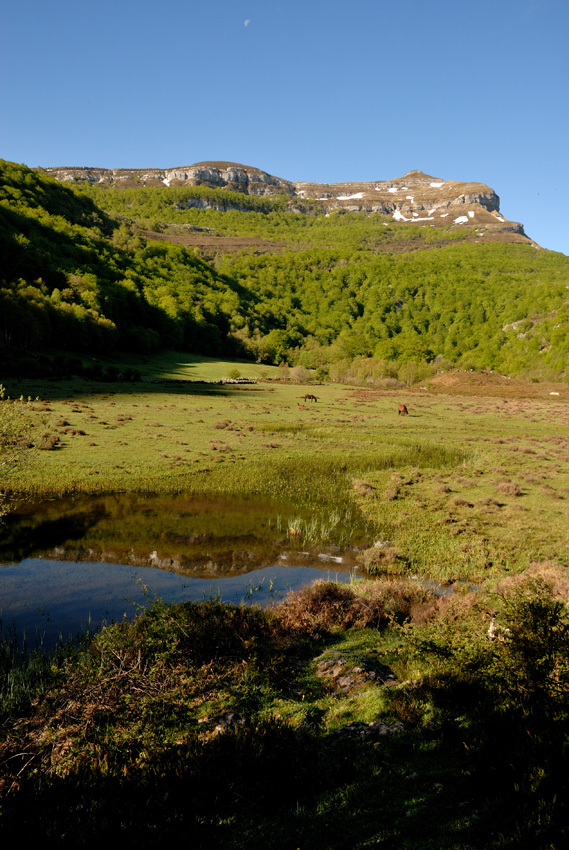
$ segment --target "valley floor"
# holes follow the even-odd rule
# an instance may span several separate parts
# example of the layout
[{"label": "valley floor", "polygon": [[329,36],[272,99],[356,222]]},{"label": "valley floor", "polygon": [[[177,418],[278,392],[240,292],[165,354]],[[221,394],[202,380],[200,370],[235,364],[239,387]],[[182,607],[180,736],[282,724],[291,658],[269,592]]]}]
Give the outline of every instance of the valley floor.
[{"label": "valley floor", "polygon": [[[46,498],[63,494],[125,491],[218,493],[292,499],[319,517],[318,531],[305,519],[289,526],[289,533],[330,537],[363,518],[370,534],[361,554],[360,579],[345,588],[326,581],[293,595],[272,610],[248,609],[209,602],[168,606],[156,600],[139,620],[108,627],[82,648],[61,647],[56,657],[24,657],[6,632],[0,657],[4,679],[0,741],[0,828],[7,837],[26,836],[59,846],[89,846],[116,835],[146,848],[179,837],[196,847],[353,848],[561,848],[567,845],[567,723],[569,719],[569,412],[567,387],[515,382],[499,376],[451,373],[432,378],[422,387],[379,390],[328,384],[304,386],[271,381],[251,370],[257,384],[169,383],[169,379],[204,378],[209,365],[179,365],[160,376],[146,374],[140,383],[95,385],[85,382],[21,382],[16,391],[30,397],[33,444],[52,443],[51,450],[28,449],[8,483],[15,492]],[[445,583],[452,591],[440,597],[416,577]],[[397,415],[402,402],[409,415]]]}]

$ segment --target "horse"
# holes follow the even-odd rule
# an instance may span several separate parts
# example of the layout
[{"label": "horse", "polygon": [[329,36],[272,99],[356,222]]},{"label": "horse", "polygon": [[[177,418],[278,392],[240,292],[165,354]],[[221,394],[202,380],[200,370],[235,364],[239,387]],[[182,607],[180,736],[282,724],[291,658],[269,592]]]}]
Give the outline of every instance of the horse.
[{"label": "horse", "polygon": [[315,395],[311,394],[307,394],[304,396],[304,400],[306,401],[310,400],[311,401],[317,402],[317,398]]},{"label": "horse", "polygon": [[398,415],[409,415],[408,410],[405,404],[399,404],[398,409]]}]

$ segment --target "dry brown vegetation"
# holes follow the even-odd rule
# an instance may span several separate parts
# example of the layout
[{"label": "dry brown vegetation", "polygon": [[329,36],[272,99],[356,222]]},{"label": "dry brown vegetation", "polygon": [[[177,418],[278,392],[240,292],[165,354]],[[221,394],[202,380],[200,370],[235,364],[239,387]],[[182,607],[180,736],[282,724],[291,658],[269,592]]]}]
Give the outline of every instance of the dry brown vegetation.
[{"label": "dry brown vegetation", "polygon": [[276,609],[277,615],[286,628],[313,634],[321,634],[332,629],[363,628],[381,629],[393,622],[402,622],[409,619],[428,602],[432,602],[434,595],[429,589],[407,580],[385,580],[361,582],[348,586],[332,582],[318,581],[312,585],[289,595]]},{"label": "dry brown vegetation", "polygon": [[569,387],[564,383],[543,381],[535,382],[521,378],[513,378],[489,371],[475,372],[466,372],[458,369],[438,374],[426,381],[431,391],[454,395],[493,397],[500,399],[497,403],[504,405],[504,413],[508,412],[507,404],[512,399],[544,399],[554,392],[560,400],[569,400]]},{"label": "dry brown vegetation", "polygon": [[181,232],[158,232],[150,230],[142,230],[142,234],[148,239],[154,241],[165,241],[187,247],[197,248],[205,259],[220,255],[236,253],[246,251],[255,254],[276,253],[286,250],[294,250],[294,246],[284,242],[278,242],[254,236],[229,236],[216,233],[199,232],[189,228]]}]

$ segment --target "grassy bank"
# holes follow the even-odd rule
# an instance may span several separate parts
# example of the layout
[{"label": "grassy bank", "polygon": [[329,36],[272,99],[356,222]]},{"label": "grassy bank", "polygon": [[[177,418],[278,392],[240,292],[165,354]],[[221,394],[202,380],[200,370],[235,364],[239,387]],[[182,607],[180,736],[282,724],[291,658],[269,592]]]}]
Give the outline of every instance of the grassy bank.
[{"label": "grassy bank", "polygon": [[40,838],[48,846],[92,847],[111,836],[145,848],[162,845],[165,840],[183,840],[198,848],[362,848],[371,846],[433,848],[566,847],[567,756],[563,745],[569,708],[569,617],[553,588],[538,580],[505,584],[496,610],[496,638],[490,640],[486,607],[497,599],[467,592],[438,600],[415,583],[400,580],[362,583],[347,588],[325,582],[291,596],[271,612],[227,606],[215,601],[165,606],[158,602],[140,619],[107,628],[74,658],[50,666],[48,687],[25,719],[14,720],[5,710],[1,744],[0,825],[4,838]]}]

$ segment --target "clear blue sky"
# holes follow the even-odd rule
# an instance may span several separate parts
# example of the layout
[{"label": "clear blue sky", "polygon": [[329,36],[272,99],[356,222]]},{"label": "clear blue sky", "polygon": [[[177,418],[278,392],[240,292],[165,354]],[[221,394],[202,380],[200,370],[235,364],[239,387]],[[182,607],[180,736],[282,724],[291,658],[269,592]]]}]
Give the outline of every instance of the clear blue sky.
[{"label": "clear blue sky", "polygon": [[504,216],[523,223],[527,234],[544,247],[569,254],[569,5],[566,0],[320,0],[164,0],[160,3],[124,0],[3,0],[0,27],[0,157],[32,166],[170,167],[218,158],[253,165],[286,179],[326,182],[389,179],[416,168],[441,178],[488,183],[499,195]]}]

